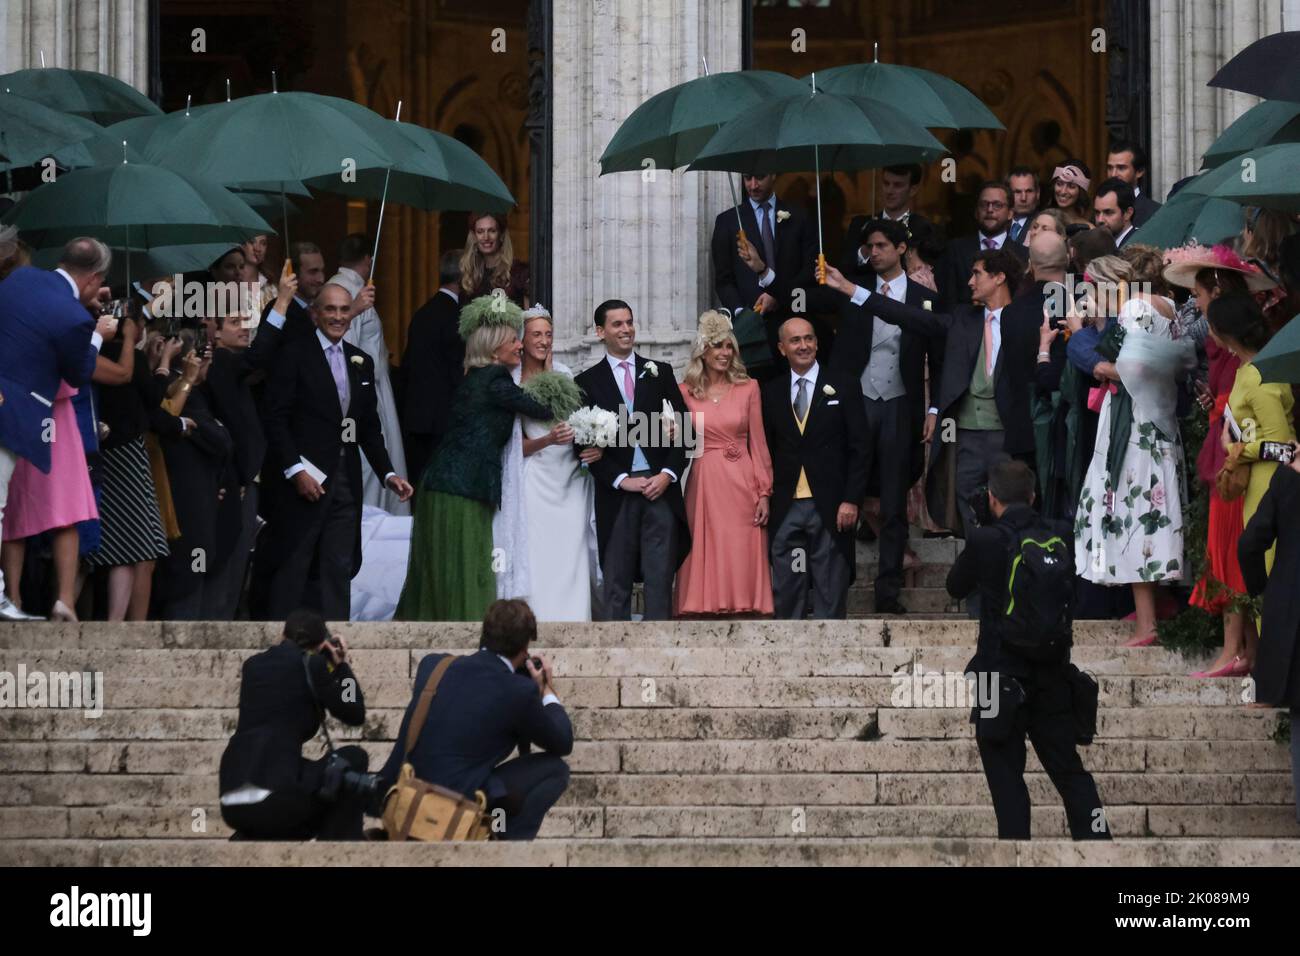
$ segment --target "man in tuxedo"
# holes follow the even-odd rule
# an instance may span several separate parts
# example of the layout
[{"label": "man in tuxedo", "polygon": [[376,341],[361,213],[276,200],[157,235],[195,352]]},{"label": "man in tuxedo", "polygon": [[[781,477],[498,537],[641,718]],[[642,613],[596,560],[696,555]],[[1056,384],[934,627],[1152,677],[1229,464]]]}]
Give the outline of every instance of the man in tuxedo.
[{"label": "man in tuxedo", "polygon": [[460,281],[459,250],[445,252],[440,259],[440,288],[412,317],[401,365],[403,422],[410,474],[418,479],[449,425],[452,401],[464,374],[463,366],[465,345],[458,332]]},{"label": "man in tuxedo", "polygon": [[[271,570],[269,612],[274,619],[299,606],[317,606],[331,621],[350,619],[350,581],[360,566],[361,452],[403,502],[412,496],[411,484],[394,472],[387,454],[378,414],[373,361],[367,353],[343,341],[352,311],[352,296],[341,286],[322,287],[310,310],[317,329],[313,335],[283,342],[267,385],[264,413],[270,471],[267,489],[271,539],[265,567]],[[314,569],[320,593],[307,596],[307,582]]]},{"label": "man in tuxedo", "polygon": [[871,214],[854,216],[847,229],[841,259],[841,270],[848,276],[870,272],[866,254],[861,248],[864,227],[872,220],[891,220],[899,222],[906,227],[911,236],[921,232],[933,233],[934,227],[930,221],[912,209],[922,181],[923,171],[919,163],[885,167],[881,170],[879,182],[881,188],[882,210]]},{"label": "man in tuxedo", "polygon": [[296,279],[296,289],[287,300],[282,294],[276,301],[269,303],[262,312],[261,319],[265,323],[275,314],[283,316],[281,323],[287,341],[302,338],[311,338],[315,331],[316,325],[310,312],[310,307],[326,281],[324,258],[318,246],[311,242],[301,241],[292,244],[290,257],[280,277],[280,287],[282,291],[286,279],[292,277]]},{"label": "man in tuxedo", "polygon": [[944,337],[945,345],[940,377],[931,383],[931,403],[925,428],[938,439],[933,442],[926,490],[930,513],[940,525],[969,533],[976,526],[969,498],[986,480],[990,465],[1011,456],[1032,458],[1034,447],[1029,402],[1041,322],[1011,324],[1003,319],[1004,310],[1010,305],[1023,272],[1020,260],[1005,248],[978,254],[968,282],[974,304],[943,313],[928,311],[859,287],[835,270],[828,270],[828,284],[885,321],[922,336]]},{"label": "man in tuxedo", "polygon": [[[743,176],[746,197],[739,209],[729,208],[717,216],[711,242],[716,296],[734,314],[748,307],[764,316],[773,357],[777,357],[776,332],[780,317],[808,312],[821,294],[814,275],[817,252],[816,234],[805,213],[780,201],[773,192],[776,176],[772,174]],[[746,240],[739,242],[739,229],[743,223]],[[802,297],[796,296],[796,289],[804,291]]]},{"label": "man in tuxedo", "polygon": [[[539,656],[530,655],[529,644],[536,639],[536,619],[526,602],[518,598],[494,601],[484,616],[480,651],[465,657],[431,653],[418,664],[413,697],[399,728],[394,749],[379,776],[387,788],[395,784],[404,761],[412,764],[416,778],[472,798],[477,790],[484,793],[489,811],[504,809],[502,839],[527,841],[536,837],[546,814],[568,787],[569,769],[563,758],[572,752],[574,737],[570,720],[554,689],[550,666]],[[426,688],[431,695],[412,739],[411,724],[417,720]],[[505,760],[518,747],[519,756]],[[543,752],[529,753],[534,744]]]},{"label": "man in tuxedo", "polygon": [[867,482],[867,424],[858,377],[821,366],[817,360],[817,335],[806,319],[790,318],[780,326],[780,347],[789,364],[789,374],[774,378],[762,387],[762,409],[765,432],[775,471],[769,528],[773,529],[770,543],[775,616],[784,619],[803,619],[811,583],[814,619],[845,618],[847,607],[847,591],[856,574],[854,531]]},{"label": "man in tuxedo", "polygon": [[1107,158],[1107,177],[1120,179],[1131,187],[1134,193],[1134,207],[1133,226],[1140,229],[1162,205],[1146,194],[1146,178],[1148,170],[1148,162],[1145,150],[1134,141],[1118,141],[1111,146]]},{"label": "man in tuxedo", "polygon": [[[301,609],[288,614],[281,642],[243,662],[237,727],[222,756],[219,769],[220,806],[223,819],[241,839],[324,840],[361,840],[366,797],[348,788],[332,801],[320,795],[327,756],[312,761],[302,757],[302,743],[317,734],[326,710],[348,726],[359,727],[365,720],[365,703],[361,688],[350,666],[346,641],[331,636],[319,614]],[[368,768],[368,755],[362,747],[351,744],[335,751],[353,773],[362,773]]]},{"label": "man in tuxedo", "polygon": [[1099,184],[1094,200],[1095,225],[1108,229],[1114,239],[1117,250],[1122,248],[1137,231],[1134,224],[1135,200],[1133,189],[1119,178],[1110,178]]},{"label": "man in tuxedo", "polygon": [[635,328],[631,306],[617,298],[600,303],[595,312],[596,335],[605,344],[605,357],[575,378],[592,405],[620,414],[620,444],[605,449],[602,458],[588,465],[595,482],[595,510],[600,561],[604,580],[601,606],[606,620],[631,620],[631,588],[639,566],[644,583],[645,620],[665,620],[671,618],[673,578],[690,548],[690,534],[679,482],[687,463],[684,429],[678,428],[672,437],[656,426],[666,401],[681,416],[689,415],[670,364],[649,361],[635,352]]},{"label": "man in tuxedo", "polygon": [[[865,404],[867,473],[878,477],[881,517],[878,572],[875,583],[875,605],[878,612],[901,614],[907,611],[899,599],[903,574],[903,560],[908,535],[907,492],[922,473],[925,410],[925,361],[930,360],[932,381],[938,381],[943,339],[919,335],[878,319],[868,308],[845,301],[842,306],[837,347],[831,367],[860,381]],[[878,294],[920,308],[935,297],[930,290],[908,280],[902,265],[909,241],[906,227],[894,220],[874,220],[864,226],[861,245],[874,276],[871,286]]]},{"label": "man in tuxedo", "polygon": [[1040,184],[1038,174],[1029,166],[1020,165],[1013,168],[1008,175],[1006,182],[1012,197],[1012,219],[1008,229],[1008,240],[1021,246],[1027,246],[1029,226],[1039,209],[1040,195]]},{"label": "man in tuxedo", "polygon": [[[94,238],[75,238],[65,246],[57,269],[51,272],[26,266],[17,268],[0,283],[0,534],[10,482],[19,457],[25,459],[47,474],[51,468],[50,427],[53,403],[62,380],[77,388],[89,385],[101,345],[116,332],[116,321],[110,316],[95,321],[88,310],[97,304],[111,261],[110,249]],[[6,595],[4,577],[0,572],[0,621],[39,620],[19,610]]]},{"label": "man in tuxedo", "polygon": [[941,260],[935,270],[941,307],[946,310],[972,303],[969,280],[976,258],[985,253],[1006,249],[1023,264],[1028,257],[1024,247],[1010,240],[1010,226],[1012,219],[1013,193],[1006,183],[992,181],[984,183],[978,193],[977,217],[978,231],[976,235],[963,237],[950,241]]}]

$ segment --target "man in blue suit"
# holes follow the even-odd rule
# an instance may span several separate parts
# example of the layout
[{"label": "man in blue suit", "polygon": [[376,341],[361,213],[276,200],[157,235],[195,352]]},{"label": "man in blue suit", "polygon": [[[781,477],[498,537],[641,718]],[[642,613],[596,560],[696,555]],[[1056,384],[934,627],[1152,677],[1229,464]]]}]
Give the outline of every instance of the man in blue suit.
[{"label": "man in blue suit", "polygon": [[[404,761],[412,764],[416,778],[470,796],[482,789],[490,810],[504,810],[504,815],[494,814],[493,836],[511,840],[534,839],[546,814],[567,788],[570,770],[562,758],[572,752],[573,734],[570,721],[552,686],[549,665],[536,666],[527,648],[536,635],[536,619],[525,601],[514,599],[494,601],[484,617],[480,651],[462,659],[431,653],[418,666],[413,698],[403,719],[392,754],[379,775],[387,787],[395,783]],[[406,753],[408,729],[430,675],[438,681],[415,745]],[[518,746],[520,757],[501,763]],[[529,753],[533,743],[544,752]],[[503,832],[495,823],[498,819],[505,823]]]},{"label": "man in blue suit", "polygon": [[[57,269],[51,272],[30,267],[19,267],[0,284],[0,533],[11,478],[18,459],[22,457],[47,474],[50,468],[49,432],[53,402],[62,379],[75,388],[89,384],[102,342],[113,335],[117,323],[109,316],[96,323],[88,309],[97,302],[112,258],[109,249],[95,238],[77,238],[66,244]],[[4,578],[0,573],[0,620],[16,621],[37,619],[18,610],[6,595]]]}]

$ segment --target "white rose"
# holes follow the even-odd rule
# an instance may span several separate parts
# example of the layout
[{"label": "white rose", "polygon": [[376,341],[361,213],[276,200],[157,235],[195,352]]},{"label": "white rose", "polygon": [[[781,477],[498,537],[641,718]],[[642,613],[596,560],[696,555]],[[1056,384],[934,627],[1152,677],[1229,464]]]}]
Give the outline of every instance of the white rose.
[{"label": "white rose", "polygon": [[776,221],[779,223],[783,222],[790,218],[791,214],[788,210],[778,210],[776,214]]},{"label": "white rose", "polygon": [[922,306],[923,310],[928,311],[932,311],[932,305],[931,300],[924,300]]},{"label": "white rose", "polygon": [[642,377],[648,372],[653,376],[657,378],[658,372],[656,364],[652,361],[648,361],[645,365]]},{"label": "white rose", "polygon": [[359,366],[364,363],[364,358],[361,356],[351,356],[350,361],[354,364]]},{"label": "white rose", "polygon": [[827,396],[833,396],[837,393],[834,388],[828,384],[823,386],[822,392]]}]

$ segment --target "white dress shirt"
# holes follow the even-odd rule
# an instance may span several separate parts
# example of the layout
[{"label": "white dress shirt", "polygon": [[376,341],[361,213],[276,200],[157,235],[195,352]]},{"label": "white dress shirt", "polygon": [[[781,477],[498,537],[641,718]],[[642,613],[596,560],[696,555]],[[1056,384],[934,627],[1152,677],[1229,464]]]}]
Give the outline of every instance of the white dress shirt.
[{"label": "white dress shirt", "polygon": [[1002,249],[1008,237],[1008,232],[1004,231],[996,236],[984,236],[982,233],[977,236],[978,242],[978,247],[981,252],[986,250],[986,241],[992,241],[993,244],[992,249]]},{"label": "white dress shirt", "polygon": [[813,397],[813,392],[819,372],[819,363],[815,360],[809,370],[801,375],[791,368],[790,389],[790,400],[793,408],[798,391],[798,382],[801,378],[807,380],[808,388],[809,409],[811,408]]},{"label": "white dress shirt", "polygon": [[1129,235],[1134,231],[1136,227],[1129,225],[1115,240],[1116,248],[1119,248]]},{"label": "white dress shirt", "polygon": [[992,312],[993,318],[991,325],[991,336],[993,348],[993,353],[990,364],[996,368],[998,356],[1000,352],[1001,338],[1000,315],[1001,317],[1002,308],[994,310],[983,310],[982,319],[986,320],[990,311]]}]

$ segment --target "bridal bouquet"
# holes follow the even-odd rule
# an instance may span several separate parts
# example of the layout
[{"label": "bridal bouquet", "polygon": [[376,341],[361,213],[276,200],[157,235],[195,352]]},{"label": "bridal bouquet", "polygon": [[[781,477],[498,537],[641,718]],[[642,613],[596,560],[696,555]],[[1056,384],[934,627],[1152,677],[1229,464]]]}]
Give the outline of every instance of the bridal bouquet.
[{"label": "bridal bouquet", "polygon": [[575,433],[574,443],[581,446],[606,448],[616,444],[619,433],[619,415],[612,411],[592,406],[586,406],[578,409],[568,416],[567,422]]},{"label": "bridal bouquet", "polygon": [[553,421],[564,421],[582,406],[583,392],[570,377],[556,371],[544,371],[530,378],[522,387],[525,393],[550,409]]}]

